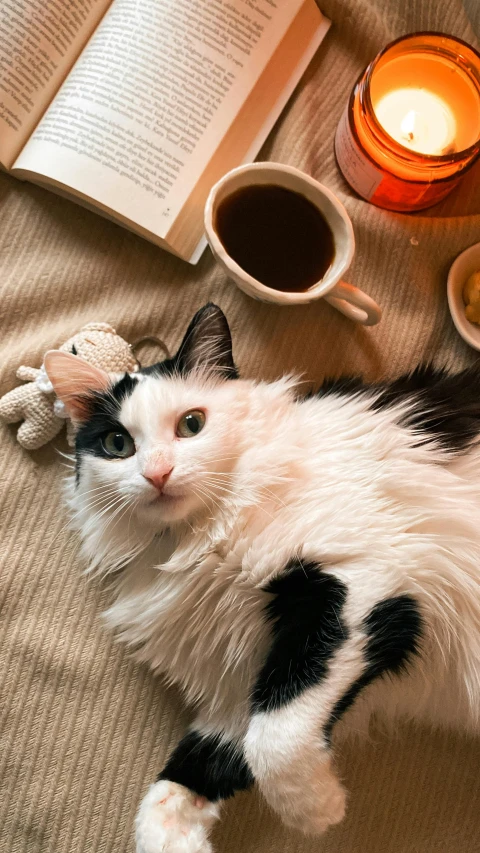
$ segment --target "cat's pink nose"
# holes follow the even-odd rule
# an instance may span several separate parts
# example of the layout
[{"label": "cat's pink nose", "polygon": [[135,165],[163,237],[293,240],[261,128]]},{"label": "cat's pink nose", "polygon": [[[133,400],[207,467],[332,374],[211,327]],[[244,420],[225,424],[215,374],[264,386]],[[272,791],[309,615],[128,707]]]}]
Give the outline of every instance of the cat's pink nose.
[{"label": "cat's pink nose", "polygon": [[165,470],[165,468],[151,469],[146,470],[143,475],[147,481],[160,491],[163,489],[171,474],[173,470],[173,466],[169,469]]}]

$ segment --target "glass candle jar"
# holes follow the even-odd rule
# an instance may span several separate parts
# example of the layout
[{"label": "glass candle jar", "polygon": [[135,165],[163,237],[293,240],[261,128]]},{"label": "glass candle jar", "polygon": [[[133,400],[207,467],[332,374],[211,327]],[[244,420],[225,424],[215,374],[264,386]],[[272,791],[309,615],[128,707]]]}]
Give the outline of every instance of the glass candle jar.
[{"label": "glass candle jar", "polygon": [[413,34],[394,41],[378,55],[359,78],[337,129],[334,146],[337,162],[346,180],[360,196],[383,208],[399,211],[412,211],[429,207],[445,197],[455,186],[480,153],[480,54],[465,42],[444,34],[426,32]]}]

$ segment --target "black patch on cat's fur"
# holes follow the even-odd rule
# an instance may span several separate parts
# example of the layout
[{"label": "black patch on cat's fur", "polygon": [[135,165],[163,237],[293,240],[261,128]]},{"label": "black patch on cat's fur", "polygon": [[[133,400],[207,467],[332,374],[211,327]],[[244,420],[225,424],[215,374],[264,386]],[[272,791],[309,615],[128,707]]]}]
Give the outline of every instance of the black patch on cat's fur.
[{"label": "black patch on cat's fur", "polygon": [[233,359],[231,335],[226,317],[218,306],[212,303],[208,303],[196,313],[189,325],[182,342],[176,355],[171,358],[142,369],[141,372],[147,375],[162,376],[171,376],[175,374],[185,376],[197,367],[209,367],[215,375],[228,379],[238,378],[238,373]]},{"label": "black patch on cat's fur", "polygon": [[125,399],[131,395],[138,383],[138,379],[136,377],[126,373],[104,396],[111,402],[113,398],[118,405],[118,411]]},{"label": "black patch on cat's fur", "polygon": [[77,355],[77,350],[74,344],[73,344],[71,349],[71,353],[74,355]]},{"label": "black patch on cat's fur", "polygon": [[408,377],[393,381],[375,401],[373,408],[379,409],[401,400],[408,400],[413,393],[415,402],[412,410],[403,417],[404,424],[420,433],[417,444],[423,444],[431,438],[436,439],[443,448],[455,452],[460,452],[466,449],[480,434],[480,371],[475,366],[455,375],[450,375],[445,371],[426,367],[418,369]]},{"label": "black patch on cat's fur", "polygon": [[158,377],[168,377],[180,373],[177,365],[176,356],[140,369],[140,371],[143,375]]},{"label": "black patch on cat's fur", "polygon": [[241,748],[231,743],[226,743],[218,737],[201,735],[193,730],[183,738],[169,759],[164,769],[157,777],[157,781],[168,780],[182,785],[213,802],[231,797],[238,791],[250,788],[254,781],[253,776],[243,756]]},{"label": "black patch on cat's fur", "polygon": [[295,698],[305,689],[323,680],[327,675],[330,661],[335,651],[348,638],[348,631],[342,620],[342,610],[346,597],[346,586],[334,576],[322,572],[318,564],[293,559],[287,567],[286,573],[272,580],[264,590],[274,596],[264,609],[272,627],[272,643],[254,688],[252,702],[254,711],[270,711],[278,708]]},{"label": "black patch on cat's fur", "polygon": [[82,454],[86,453],[102,457],[107,457],[101,442],[101,437],[107,433],[113,431],[126,432],[125,427],[119,422],[119,414],[123,401],[131,394],[138,383],[138,378],[126,374],[106,392],[96,392],[89,397],[90,414],[89,418],[79,426],[76,436],[76,454],[78,463]]},{"label": "black patch on cat's fur", "polygon": [[403,671],[413,656],[418,653],[422,629],[422,621],[416,601],[410,595],[404,595],[378,602],[365,620],[364,627],[367,636],[365,655],[366,669],[336,704],[324,731],[327,741],[330,741],[334,725],[353,704],[361,691],[375,679],[386,674],[397,675]]},{"label": "black patch on cat's fur", "polygon": [[368,387],[360,377],[350,376],[335,378],[326,378],[317,392],[317,396],[325,396],[333,394],[344,396],[353,396],[355,393],[365,391]]},{"label": "black patch on cat's fur", "polygon": [[435,439],[441,447],[452,452],[462,452],[480,435],[480,369],[475,365],[458,374],[448,374],[446,370],[427,365],[388,383],[366,384],[359,379],[347,378],[326,381],[319,390],[319,395],[330,394],[347,395],[366,394],[372,397],[371,406],[372,410],[381,410],[407,401],[411,408],[401,419],[400,425],[414,430],[415,444],[421,445]]}]

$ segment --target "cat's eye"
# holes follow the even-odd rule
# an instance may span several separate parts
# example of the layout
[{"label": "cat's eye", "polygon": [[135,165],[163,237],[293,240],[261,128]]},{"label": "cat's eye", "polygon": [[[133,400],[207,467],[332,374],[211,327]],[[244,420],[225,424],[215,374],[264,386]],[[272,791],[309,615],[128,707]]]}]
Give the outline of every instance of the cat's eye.
[{"label": "cat's eye", "polygon": [[205,413],[200,410],[191,410],[183,415],[178,422],[176,430],[177,436],[184,438],[192,437],[198,434],[204,427],[206,419]]},{"label": "cat's eye", "polygon": [[135,452],[135,445],[133,440],[128,433],[116,431],[116,432],[111,431],[102,438],[102,444],[105,451],[109,456],[116,458],[126,458],[132,456]]}]

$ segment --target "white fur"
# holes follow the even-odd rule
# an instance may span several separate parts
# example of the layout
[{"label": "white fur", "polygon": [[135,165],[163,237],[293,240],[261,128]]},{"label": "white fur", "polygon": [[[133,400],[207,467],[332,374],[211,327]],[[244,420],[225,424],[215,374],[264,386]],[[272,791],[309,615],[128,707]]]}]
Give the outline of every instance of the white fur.
[{"label": "white fur", "polygon": [[[454,461],[436,447],[414,447],[409,430],[397,426],[401,408],[372,412],[365,397],[326,396],[297,403],[289,380],[260,385],[245,381],[228,382],[193,376],[187,379],[146,377],[122,406],[121,420],[136,441],[137,455],[125,460],[111,461],[86,456],[82,461],[78,488],[70,491],[70,501],[92,571],[112,575],[116,595],[105,619],[136,652],[138,657],[182,687],[188,701],[198,707],[199,724],[244,743],[248,760],[266,798],[288,823],[318,832],[343,816],[344,794],[333,772],[330,754],[318,734],[336,702],[360,672],[363,637],[360,625],[375,604],[389,595],[412,594],[419,602],[426,628],[422,654],[407,676],[367,687],[346,719],[366,728],[371,712],[380,710],[390,717],[415,716],[445,725],[477,726],[480,703],[480,536],[480,454],[477,449]],[[348,593],[344,617],[352,633],[331,664],[327,681],[308,690],[286,708],[250,719],[249,694],[269,640],[262,612],[266,600],[261,588],[295,556],[317,561],[347,585]],[[151,459],[174,466],[167,486],[179,501],[163,506],[152,502],[154,491],[141,474]],[[200,435],[187,439],[175,438],[175,424],[183,411],[204,408],[207,422]],[[166,842],[139,841],[141,852],[209,850],[202,827],[189,847],[169,836]],[[151,793],[140,809],[139,825],[146,840],[158,816],[144,819]],[[184,822],[191,826],[191,810]]]},{"label": "white fur", "polygon": [[136,835],[137,853],[201,853],[211,853],[212,848],[208,840],[209,831],[219,815],[219,807],[200,798],[182,786],[169,781],[159,781],[151,786],[143,800],[136,819]]},{"label": "white fur", "polygon": [[322,733],[337,702],[362,673],[364,638],[360,632],[354,630],[348,640],[335,654],[329,668],[329,677],[323,682],[307,689],[295,699],[277,710],[253,715],[245,739],[245,755],[260,789],[274,810],[281,814],[283,821],[307,834],[318,834],[343,818],[345,810],[345,794],[331,767],[331,757]]}]

